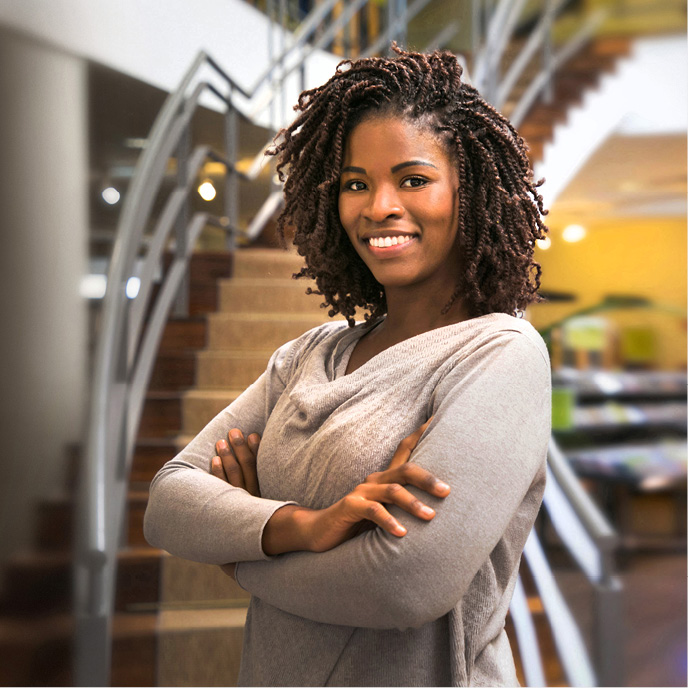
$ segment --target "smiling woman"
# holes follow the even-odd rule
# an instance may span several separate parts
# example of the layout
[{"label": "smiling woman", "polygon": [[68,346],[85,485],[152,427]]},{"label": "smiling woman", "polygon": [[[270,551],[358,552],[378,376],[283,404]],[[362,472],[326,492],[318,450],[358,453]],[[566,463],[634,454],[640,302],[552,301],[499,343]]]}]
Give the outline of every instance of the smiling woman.
[{"label": "smiling woman", "polygon": [[[219,565],[251,594],[239,681],[245,685],[517,685],[517,679],[504,625],[523,547],[542,500],[549,433],[550,375],[546,348],[534,329],[516,314],[537,297],[539,267],[533,260],[534,241],[545,237],[541,205],[522,140],[507,121],[461,80],[461,67],[450,53],[417,54],[398,51],[396,59],[374,58],[342,63],[327,84],[300,95],[297,120],[280,134],[274,149],[286,196],[278,228],[294,227],[294,242],[306,263],[297,277],[313,277],[331,315],[342,313],[349,322],[329,322],[284,345],[274,353],[264,374],[158,473],[152,484],[144,531],[150,542],[177,555]],[[354,321],[357,307],[366,311],[363,323]]]}]

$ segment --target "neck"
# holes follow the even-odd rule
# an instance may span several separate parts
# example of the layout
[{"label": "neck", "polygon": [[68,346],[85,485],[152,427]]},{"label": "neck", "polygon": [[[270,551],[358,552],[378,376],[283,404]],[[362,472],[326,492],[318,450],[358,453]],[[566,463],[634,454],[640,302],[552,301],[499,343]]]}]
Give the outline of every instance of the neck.
[{"label": "neck", "polygon": [[449,299],[449,294],[443,300],[432,294],[422,295],[417,298],[411,298],[402,291],[388,290],[387,295],[387,315],[384,325],[385,338],[390,340],[401,341],[436,328],[460,322],[469,319],[470,315],[462,297],[460,295],[446,313],[441,313]]}]

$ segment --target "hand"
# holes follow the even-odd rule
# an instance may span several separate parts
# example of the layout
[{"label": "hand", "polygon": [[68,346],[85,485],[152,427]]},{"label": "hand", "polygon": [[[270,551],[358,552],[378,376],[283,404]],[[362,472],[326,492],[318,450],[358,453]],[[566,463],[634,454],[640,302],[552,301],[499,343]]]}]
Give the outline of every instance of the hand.
[{"label": "hand", "polygon": [[266,526],[263,536],[263,548],[266,554],[271,555],[302,549],[317,552],[327,551],[354,537],[367,528],[369,523],[378,526],[397,537],[403,537],[407,531],[385,508],[383,504],[393,504],[422,520],[429,521],[434,517],[435,512],[402,486],[413,485],[436,497],[445,498],[451,489],[425,469],[407,461],[432,418],[416,431],[401,441],[387,469],[370,475],[350,493],[330,507],[320,510],[312,510],[288,505],[276,511]]},{"label": "hand", "polygon": [[244,489],[252,495],[260,497],[260,491],[258,481],[256,465],[256,459],[261,437],[256,433],[251,433],[246,440],[243,434],[239,429],[234,428],[229,431],[227,440],[219,440],[215,446],[217,454],[211,461],[211,474],[234,486]]}]

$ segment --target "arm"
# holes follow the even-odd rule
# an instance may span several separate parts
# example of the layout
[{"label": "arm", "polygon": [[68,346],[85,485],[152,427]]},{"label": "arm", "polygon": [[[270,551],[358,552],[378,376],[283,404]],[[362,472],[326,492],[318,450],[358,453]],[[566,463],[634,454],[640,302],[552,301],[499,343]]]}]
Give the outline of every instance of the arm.
[{"label": "arm", "polygon": [[316,330],[283,346],[273,354],[263,375],[226,409],[216,416],[179,455],[164,465],[152,481],[144,523],[144,534],[149,543],[181,557],[204,563],[224,564],[228,562],[267,558],[261,547],[262,532],[265,524],[276,510],[289,503],[263,499],[219,480],[210,473],[212,459],[216,453],[214,444],[232,428],[240,428],[246,433],[262,433],[270,413],[284,389],[293,359],[318,334]]},{"label": "arm", "polygon": [[248,591],[280,609],[318,622],[377,628],[401,628],[417,626],[442,616],[457,604],[515,516],[544,463],[549,435],[550,370],[540,351],[525,336],[515,335],[488,343],[454,369],[437,388],[433,422],[411,459],[453,487],[444,501],[425,495],[422,499],[436,510],[435,518],[425,523],[391,506],[390,510],[408,531],[401,539],[379,529],[371,530],[325,553],[295,552],[267,562],[243,562],[237,568],[237,581]]}]

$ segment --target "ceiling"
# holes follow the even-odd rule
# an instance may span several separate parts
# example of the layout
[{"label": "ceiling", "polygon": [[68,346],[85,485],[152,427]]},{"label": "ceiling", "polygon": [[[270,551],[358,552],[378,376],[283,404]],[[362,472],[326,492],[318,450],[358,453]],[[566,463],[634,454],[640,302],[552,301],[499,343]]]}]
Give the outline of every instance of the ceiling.
[{"label": "ceiling", "polygon": [[638,219],[657,217],[685,217],[687,192],[687,155],[686,136],[673,134],[650,136],[612,136],[597,150],[558,198],[550,210],[549,224],[562,225],[573,222],[590,225],[597,225],[630,218]]}]

